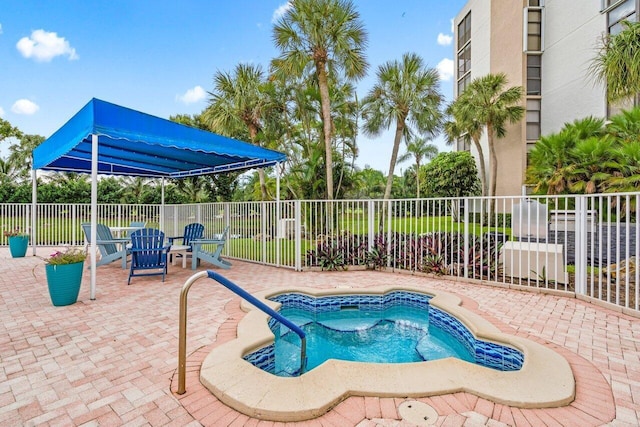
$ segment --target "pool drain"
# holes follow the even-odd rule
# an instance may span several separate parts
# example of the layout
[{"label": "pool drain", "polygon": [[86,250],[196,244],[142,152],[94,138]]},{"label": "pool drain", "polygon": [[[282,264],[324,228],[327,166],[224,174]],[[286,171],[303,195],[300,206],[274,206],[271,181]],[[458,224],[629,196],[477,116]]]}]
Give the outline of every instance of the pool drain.
[{"label": "pool drain", "polygon": [[400,404],[398,411],[402,419],[418,426],[427,426],[434,425],[438,418],[438,414],[433,407],[425,403],[413,400],[407,401]]}]

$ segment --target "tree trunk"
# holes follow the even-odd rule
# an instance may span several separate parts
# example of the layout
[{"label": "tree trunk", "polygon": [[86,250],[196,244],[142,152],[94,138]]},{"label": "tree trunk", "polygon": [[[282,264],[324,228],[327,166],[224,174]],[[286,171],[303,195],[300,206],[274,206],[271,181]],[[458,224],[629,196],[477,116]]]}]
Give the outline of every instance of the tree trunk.
[{"label": "tree trunk", "polygon": [[325,150],[326,182],[327,190],[327,199],[332,201],[334,196],[333,189],[333,176],[332,153],[332,138],[331,131],[332,127],[330,109],[330,99],[328,87],[328,80],[324,63],[316,63],[316,67],[318,76],[318,80],[321,102],[321,111],[322,115]]},{"label": "tree trunk", "polygon": [[496,192],[497,172],[498,161],[495,149],[494,140],[493,127],[491,123],[487,123],[487,129],[488,143],[490,154],[490,191],[489,196],[495,196]]},{"label": "tree trunk", "polygon": [[486,172],[484,155],[481,147],[480,140],[472,139],[478,153],[478,161],[480,170],[479,172],[481,183],[482,190],[481,196],[488,196],[488,189],[486,179]]},{"label": "tree trunk", "polygon": [[[267,192],[265,176],[264,169],[259,167],[258,171],[259,179],[261,194],[261,200],[263,201],[267,200]],[[257,126],[253,123],[247,123],[249,131],[250,139],[252,144],[255,144],[255,139],[257,135],[258,131]]]},{"label": "tree trunk", "polygon": [[420,197],[420,180],[419,176],[420,164],[419,162],[416,162],[416,184],[417,188],[416,199],[419,199]]},{"label": "tree trunk", "polygon": [[395,167],[400,144],[402,137],[403,132],[405,125],[404,121],[405,117],[401,117],[403,118],[397,122],[397,126],[394,139],[394,143],[391,157],[390,161],[389,172],[387,179],[387,182],[385,190],[384,199],[386,200],[390,198],[393,180]]}]

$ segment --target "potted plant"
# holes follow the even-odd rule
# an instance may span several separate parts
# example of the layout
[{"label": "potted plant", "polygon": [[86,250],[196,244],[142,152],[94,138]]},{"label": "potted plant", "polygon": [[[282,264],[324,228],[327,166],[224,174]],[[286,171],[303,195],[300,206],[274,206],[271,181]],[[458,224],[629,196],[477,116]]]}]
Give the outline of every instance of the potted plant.
[{"label": "potted plant", "polygon": [[74,304],[77,300],[81,284],[86,252],[77,248],[71,248],[64,252],[57,251],[45,260],[46,264],[45,266],[48,288],[51,299],[54,306],[64,306]]},{"label": "potted plant", "polygon": [[5,230],[3,233],[8,240],[9,247],[12,258],[24,257],[26,253],[28,247],[29,241],[29,235],[21,231],[17,226],[14,230]]}]

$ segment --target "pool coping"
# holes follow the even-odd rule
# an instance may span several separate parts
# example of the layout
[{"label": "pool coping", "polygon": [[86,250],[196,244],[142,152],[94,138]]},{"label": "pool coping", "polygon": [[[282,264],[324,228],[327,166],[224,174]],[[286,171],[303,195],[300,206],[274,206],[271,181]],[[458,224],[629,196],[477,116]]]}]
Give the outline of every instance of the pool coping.
[{"label": "pool coping", "polygon": [[243,301],[241,307],[248,314],[238,323],[237,338],[213,349],[202,363],[199,380],[223,403],[251,417],[276,421],[302,421],[320,416],[349,396],[408,397],[423,397],[465,391],[501,404],[523,408],[544,408],[564,406],[572,402],[575,396],[575,380],[569,364],[566,359],[551,349],[525,338],[503,333],[486,319],[462,307],[460,298],[446,292],[411,286],[379,286],[374,288],[360,289],[341,288],[319,289],[302,287],[262,291],[254,295],[273,308],[277,308],[279,304],[266,299],[284,293],[301,293],[316,297],[332,295],[381,295],[395,291],[410,291],[432,296],[430,304],[456,317],[479,339],[516,348],[524,354],[524,363],[520,370],[503,372],[451,358],[432,361],[398,364],[375,364],[330,360],[299,377],[290,378],[280,377],[267,373],[245,361],[243,356],[273,342],[273,335],[268,326],[268,316]]}]

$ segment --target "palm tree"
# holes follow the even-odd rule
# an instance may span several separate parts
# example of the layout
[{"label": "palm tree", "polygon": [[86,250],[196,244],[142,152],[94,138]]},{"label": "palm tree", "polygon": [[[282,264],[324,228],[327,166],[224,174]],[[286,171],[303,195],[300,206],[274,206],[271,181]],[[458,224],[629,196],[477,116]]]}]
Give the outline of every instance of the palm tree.
[{"label": "palm tree", "polygon": [[615,35],[608,35],[603,38],[599,51],[591,64],[590,71],[597,81],[602,83],[606,86],[608,100],[613,102],[635,96],[640,92],[640,22],[623,21],[623,30]]},{"label": "palm tree", "polygon": [[464,108],[463,101],[458,98],[447,107],[446,114],[454,120],[445,121],[443,128],[448,144],[452,144],[459,139],[463,139],[466,144],[473,143],[477,153],[482,196],[488,195],[488,188],[486,180],[485,159],[480,140],[483,131],[484,125],[471,115],[472,111],[468,109]]},{"label": "palm tree", "polygon": [[377,73],[377,82],[363,100],[362,112],[365,133],[371,136],[376,136],[388,129],[395,123],[395,134],[384,198],[388,199],[391,194],[393,179],[401,139],[409,140],[415,130],[422,134],[435,134],[440,126],[442,115],[439,108],[443,98],[439,91],[439,78],[438,73],[435,69],[425,67],[421,58],[416,53],[405,53],[400,61],[390,61],[380,66]]},{"label": "palm tree", "polygon": [[19,165],[18,167],[21,173],[20,177],[28,177],[31,169],[31,163],[32,153],[35,148],[45,140],[45,138],[39,135],[28,135],[22,134],[18,136],[19,140],[18,144],[13,144],[9,146],[9,160],[13,162],[15,165]]},{"label": "palm tree", "polygon": [[321,116],[323,127],[327,189],[327,199],[332,200],[334,195],[332,154],[333,150],[330,94],[329,89],[330,83],[341,71],[348,80],[357,80],[366,74],[367,63],[363,52],[367,42],[367,34],[353,3],[348,0],[292,0],[290,9],[276,22],[273,31],[273,38],[276,46],[282,54],[271,62],[276,73],[301,77],[306,71],[314,75],[317,80],[321,102]]},{"label": "palm tree", "polygon": [[507,79],[504,73],[490,74],[473,80],[456,101],[460,110],[459,114],[469,120],[474,120],[483,125],[487,134],[490,157],[490,175],[489,196],[495,196],[496,190],[497,173],[498,163],[495,144],[495,139],[504,137],[506,133],[505,124],[510,123],[516,123],[523,117],[525,109],[520,105],[523,95],[523,89],[519,86],[506,89]]},{"label": "palm tree", "polygon": [[438,153],[438,149],[434,144],[430,144],[426,138],[414,138],[407,144],[406,153],[398,157],[398,164],[413,158],[415,159],[416,187],[417,187],[416,194],[416,198],[420,198],[420,168],[423,159],[430,160],[436,157]]},{"label": "palm tree", "polygon": [[[265,78],[262,68],[258,65],[248,64],[238,64],[232,74],[218,71],[214,76],[214,91],[209,93],[210,97],[209,105],[202,116],[204,122],[210,127],[212,131],[231,136],[244,129],[248,131],[250,142],[256,145],[258,133],[262,130],[262,119],[265,114],[265,110],[269,108],[269,99],[264,88]],[[267,200],[267,194],[263,169],[259,169],[260,184],[262,200]]]}]

